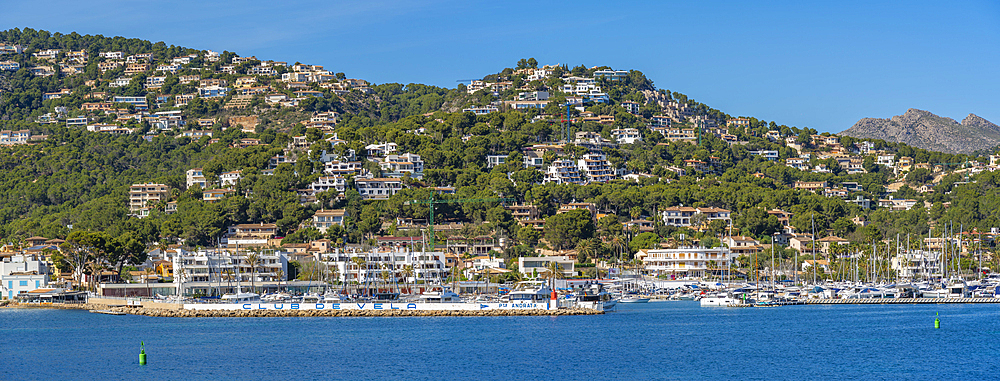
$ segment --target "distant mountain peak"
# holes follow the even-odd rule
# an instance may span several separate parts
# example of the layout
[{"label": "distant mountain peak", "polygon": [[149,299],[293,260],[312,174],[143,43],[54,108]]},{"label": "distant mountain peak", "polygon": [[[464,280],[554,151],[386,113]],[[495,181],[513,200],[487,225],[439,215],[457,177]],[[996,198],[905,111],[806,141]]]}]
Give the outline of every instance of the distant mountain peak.
[{"label": "distant mountain peak", "polygon": [[839,134],[843,135],[862,138],[880,139],[893,142],[898,142],[925,149],[951,153],[970,153],[974,151],[991,148],[1000,145],[1000,127],[990,121],[971,113],[960,123],[952,118],[942,117],[925,110],[910,108],[904,114],[894,116],[888,119],[878,118],[863,118],[850,128]]}]

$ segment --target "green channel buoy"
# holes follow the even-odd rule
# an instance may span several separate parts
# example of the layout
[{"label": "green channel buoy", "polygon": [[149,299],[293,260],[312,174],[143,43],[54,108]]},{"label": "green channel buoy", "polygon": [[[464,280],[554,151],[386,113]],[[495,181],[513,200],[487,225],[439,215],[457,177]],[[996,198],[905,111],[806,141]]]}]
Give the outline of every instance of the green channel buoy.
[{"label": "green channel buoy", "polygon": [[936,317],[934,323],[934,327],[935,329],[939,329],[940,328],[940,324],[939,313],[936,313]]},{"label": "green channel buoy", "polygon": [[141,351],[139,355],[139,364],[142,365],[146,365],[147,360],[145,351],[144,350],[144,342],[141,342]]}]

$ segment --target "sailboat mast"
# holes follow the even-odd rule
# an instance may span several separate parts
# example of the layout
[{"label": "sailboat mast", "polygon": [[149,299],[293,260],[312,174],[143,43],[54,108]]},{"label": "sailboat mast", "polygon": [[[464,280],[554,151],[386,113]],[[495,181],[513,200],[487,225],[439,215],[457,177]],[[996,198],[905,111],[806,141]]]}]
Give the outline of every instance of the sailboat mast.
[{"label": "sailboat mast", "polygon": [[818,264],[816,253],[816,244],[817,242],[815,229],[814,214],[811,215],[812,233],[813,236],[812,243],[813,271],[813,286],[815,286],[817,282],[816,277],[816,268]]}]

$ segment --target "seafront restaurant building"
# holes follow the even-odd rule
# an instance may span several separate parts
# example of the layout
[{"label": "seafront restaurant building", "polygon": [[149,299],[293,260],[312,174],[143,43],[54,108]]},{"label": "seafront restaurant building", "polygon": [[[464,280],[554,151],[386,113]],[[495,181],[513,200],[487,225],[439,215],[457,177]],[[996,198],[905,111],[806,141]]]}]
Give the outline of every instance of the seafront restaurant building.
[{"label": "seafront restaurant building", "polygon": [[636,254],[636,258],[642,261],[646,271],[653,275],[659,276],[663,275],[678,278],[696,278],[705,276],[709,268],[726,266],[733,261],[733,256],[730,250],[724,247],[709,248],[701,247],[682,247],[674,249],[643,249]]}]

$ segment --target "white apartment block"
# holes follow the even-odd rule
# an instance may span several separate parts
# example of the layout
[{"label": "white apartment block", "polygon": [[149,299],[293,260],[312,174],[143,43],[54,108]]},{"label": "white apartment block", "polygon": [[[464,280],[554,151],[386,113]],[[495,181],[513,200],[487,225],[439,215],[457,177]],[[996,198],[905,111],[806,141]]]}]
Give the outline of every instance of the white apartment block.
[{"label": "white apartment block", "polygon": [[396,193],[404,187],[402,180],[395,178],[356,178],[355,182],[357,189],[364,200],[382,200],[387,199]]},{"label": "white apartment block", "polygon": [[547,169],[542,183],[571,184],[585,185],[585,178],[573,161],[568,159],[562,159],[560,160],[555,160]]},{"label": "white apartment block", "polygon": [[416,176],[422,174],[424,170],[424,164],[419,155],[408,153],[400,155],[393,154],[387,155],[384,159],[379,161],[379,165],[382,170],[388,172],[388,176],[393,177],[402,177],[406,172]]},{"label": "white apartment block", "polygon": [[234,293],[238,281],[243,290],[247,292],[252,283],[260,286],[262,282],[273,282],[287,280],[288,272],[288,261],[286,253],[267,249],[253,252],[258,256],[258,262],[253,267],[247,260],[250,252],[241,249],[238,253],[230,250],[218,249],[200,250],[196,252],[181,251],[179,255],[173,256],[174,284],[178,290],[178,294],[187,295],[198,293],[209,295],[213,294],[221,287],[223,293]]},{"label": "white apartment block", "polygon": [[878,164],[893,168],[895,167],[895,155],[877,155],[876,158],[875,163]]},{"label": "white apartment block", "polygon": [[634,128],[626,128],[624,129],[616,129],[612,130],[611,134],[613,139],[619,144],[633,144],[642,141],[642,137],[638,129]]},{"label": "white apartment block", "polygon": [[119,51],[114,51],[112,52],[100,52],[99,55],[100,57],[110,59],[124,59],[124,55],[123,52]]},{"label": "white apartment block", "polygon": [[19,130],[15,131],[9,130],[2,130],[0,133],[0,145],[8,145],[25,144],[31,139],[31,134],[29,130]]},{"label": "white apartment block", "polygon": [[940,276],[940,261],[939,263],[940,252],[934,251],[920,251],[903,252],[891,258],[891,268],[896,271],[899,277],[907,279],[928,279],[934,277]]},{"label": "white apartment block", "polygon": [[135,184],[130,187],[130,198],[129,207],[131,212],[136,212],[156,202],[168,200],[170,196],[169,187],[163,184],[157,184],[149,183],[147,184]]},{"label": "white apartment block", "polygon": [[710,207],[701,207],[697,208],[680,206],[665,208],[661,213],[664,224],[672,226],[685,227],[692,226],[692,217],[699,214],[705,215],[706,223],[715,220],[724,220],[728,221],[730,219],[731,211],[725,209]]},{"label": "white apartment block", "polygon": [[187,189],[197,185],[203,189],[207,189],[208,183],[201,168],[194,168],[186,171],[186,183]]},{"label": "white apartment block", "polygon": [[[341,282],[352,282],[363,283],[371,281],[383,281],[384,271],[389,273],[389,282],[396,281],[402,286],[406,284],[412,285],[417,282],[428,283],[436,283],[446,278],[450,273],[445,253],[436,251],[431,252],[411,251],[401,247],[378,247],[370,251],[350,250],[337,250],[332,253],[320,254],[321,262],[330,267],[336,269],[336,274]],[[408,277],[405,272],[406,267],[412,267],[414,273]],[[365,261],[360,265],[354,263],[353,258],[360,258]]]},{"label": "white apartment block", "polygon": [[238,183],[241,178],[241,171],[232,171],[221,174],[219,177],[222,187],[230,186],[234,186]]},{"label": "white apartment block", "polygon": [[335,225],[340,226],[344,226],[345,222],[346,212],[344,209],[339,209],[335,210],[321,210],[316,212],[313,216],[313,226],[325,234],[329,228]]},{"label": "white apartment block", "polygon": [[578,168],[585,177],[587,183],[593,183],[598,182],[605,183],[614,180],[615,176],[615,171],[604,154],[587,154],[577,161]]},{"label": "white apartment block", "polygon": [[568,277],[576,275],[575,273],[574,260],[567,256],[543,256],[539,257],[518,257],[518,271],[526,276],[530,277],[542,274],[547,271],[551,263],[556,263],[562,271],[564,276]]},{"label": "white apartment block", "polygon": [[19,254],[7,257],[0,263],[0,299],[12,299],[16,298],[18,294],[25,293],[41,288],[45,288],[48,286],[49,274],[49,267],[45,261],[42,261],[32,255]]},{"label": "white apartment block", "polygon": [[705,276],[709,268],[721,268],[732,262],[733,258],[728,248],[721,247],[717,248],[691,247],[686,248],[641,250],[636,254],[636,258],[641,260],[647,272],[659,276],[673,276],[679,278],[693,278]]},{"label": "white apartment block", "polygon": [[324,173],[337,176],[344,176],[350,174],[359,174],[362,169],[362,165],[360,161],[346,162],[335,160],[324,163]]},{"label": "white apartment block", "polygon": [[374,144],[370,144],[365,147],[366,153],[368,157],[383,157],[390,154],[396,152],[398,147],[396,143],[388,142],[390,143]]},{"label": "white apartment block", "polygon": [[487,168],[492,168],[498,165],[504,164],[506,160],[507,156],[505,155],[487,155]]},{"label": "white apartment block", "polygon": [[343,194],[346,189],[346,178],[339,176],[324,176],[319,178],[310,184],[310,189],[315,193],[323,192],[332,190],[339,194]]}]

